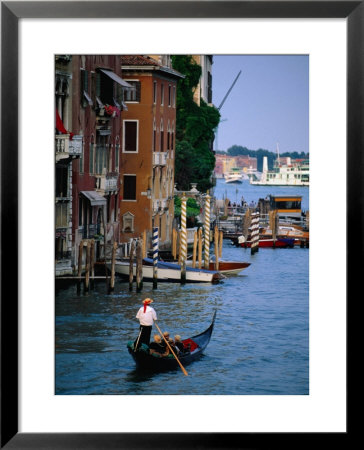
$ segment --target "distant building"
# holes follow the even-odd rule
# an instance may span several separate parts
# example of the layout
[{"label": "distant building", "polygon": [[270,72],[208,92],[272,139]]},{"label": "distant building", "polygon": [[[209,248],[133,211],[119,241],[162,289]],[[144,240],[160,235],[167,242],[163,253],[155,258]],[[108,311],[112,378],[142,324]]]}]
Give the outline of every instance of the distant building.
[{"label": "distant building", "polygon": [[176,111],[176,98],[177,80],[184,76],[170,67],[170,60],[166,55],[162,56],[122,55],[121,64],[124,79],[130,84],[134,86],[134,91],[124,93],[124,102],[127,108],[123,113],[122,127],[123,133],[123,139],[121,145],[121,162],[122,170],[120,208],[120,239],[124,242],[131,238],[141,236],[144,231],[151,237],[153,227],[159,227],[160,248],[170,245],[174,212],[174,171],[175,149]]}]

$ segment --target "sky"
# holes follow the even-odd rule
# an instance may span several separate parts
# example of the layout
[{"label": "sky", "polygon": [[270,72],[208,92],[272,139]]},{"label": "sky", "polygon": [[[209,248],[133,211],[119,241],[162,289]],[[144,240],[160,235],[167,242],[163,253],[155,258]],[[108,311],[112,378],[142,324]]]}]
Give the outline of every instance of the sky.
[{"label": "sky", "polygon": [[212,68],[213,98],[213,104],[218,108],[240,70],[242,71],[232,90],[220,110],[221,119],[213,149],[226,151],[230,146],[239,145],[255,151],[260,148],[275,152],[278,144],[280,153],[297,151],[309,153],[309,57],[305,55],[214,55]]}]

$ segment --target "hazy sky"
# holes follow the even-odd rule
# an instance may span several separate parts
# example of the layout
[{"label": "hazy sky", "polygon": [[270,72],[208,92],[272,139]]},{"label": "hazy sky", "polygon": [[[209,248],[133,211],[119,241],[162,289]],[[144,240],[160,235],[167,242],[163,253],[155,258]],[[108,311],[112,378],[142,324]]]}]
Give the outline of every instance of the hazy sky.
[{"label": "hazy sky", "polygon": [[288,151],[309,152],[309,118],[308,114],[309,100],[309,57],[302,55],[253,55],[214,55],[212,68],[213,86],[213,104],[218,107],[240,70],[242,72],[231,92],[220,110],[222,120],[219,126],[214,148],[225,151],[234,144],[239,145],[255,150],[261,148],[276,152],[277,141],[281,153]]}]

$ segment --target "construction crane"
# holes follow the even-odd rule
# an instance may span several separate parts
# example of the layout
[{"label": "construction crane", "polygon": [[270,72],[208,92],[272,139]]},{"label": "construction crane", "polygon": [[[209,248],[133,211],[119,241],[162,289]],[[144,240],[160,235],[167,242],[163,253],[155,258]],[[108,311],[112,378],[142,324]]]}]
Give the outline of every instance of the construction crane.
[{"label": "construction crane", "polygon": [[217,109],[220,111],[220,110],[225,102],[228,96],[233,88],[241,73],[241,70],[240,70],[233,82],[226,94],[222,101]]},{"label": "construction crane", "polygon": [[[230,93],[239,77],[241,73],[241,70],[240,70],[224,97],[217,109],[220,111],[222,107]],[[215,138],[216,148],[218,145],[218,126],[216,127]],[[219,121],[221,122],[220,123],[227,120],[228,119],[223,119]],[[217,147],[216,150],[219,150]]]}]

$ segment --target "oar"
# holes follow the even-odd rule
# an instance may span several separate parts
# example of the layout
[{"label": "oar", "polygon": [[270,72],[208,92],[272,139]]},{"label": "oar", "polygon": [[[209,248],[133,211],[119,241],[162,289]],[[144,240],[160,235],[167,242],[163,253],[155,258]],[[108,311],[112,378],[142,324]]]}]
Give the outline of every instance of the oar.
[{"label": "oar", "polygon": [[134,348],[134,351],[135,353],[138,347],[138,345],[142,331],[142,329],[141,327],[139,334],[136,344]]},{"label": "oar", "polygon": [[184,374],[184,375],[188,376],[188,374],[187,372],[172,349],[170,345],[166,339],[165,338],[162,332],[156,322],[156,320],[154,323],[158,330],[160,334],[166,343],[176,360],[180,366]]}]

